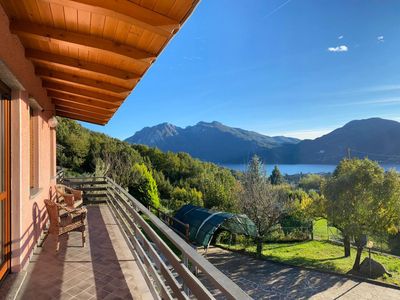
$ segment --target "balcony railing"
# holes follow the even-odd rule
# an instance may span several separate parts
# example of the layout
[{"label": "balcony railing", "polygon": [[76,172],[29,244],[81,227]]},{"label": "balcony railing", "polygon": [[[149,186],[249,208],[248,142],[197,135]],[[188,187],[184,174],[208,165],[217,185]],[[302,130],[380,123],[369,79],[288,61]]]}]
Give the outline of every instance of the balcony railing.
[{"label": "balcony railing", "polygon": [[[155,298],[168,299],[188,299],[194,297],[200,299],[213,299],[216,294],[228,299],[251,299],[237,285],[202,256],[189,244],[171,228],[125,190],[111,179],[107,177],[59,178],[66,184],[84,191],[85,199],[88,203],[96,203],[103,202],[108,204],[122,229],[125,239],[137,261],[152,293]],[[177,251],[173,251],[167,242],[173,244]]]}]

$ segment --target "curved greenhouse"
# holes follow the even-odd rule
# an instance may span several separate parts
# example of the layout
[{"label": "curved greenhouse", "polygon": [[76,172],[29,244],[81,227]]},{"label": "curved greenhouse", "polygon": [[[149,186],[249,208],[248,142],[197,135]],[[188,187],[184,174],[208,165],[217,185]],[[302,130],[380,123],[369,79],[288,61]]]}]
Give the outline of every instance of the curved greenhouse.
[{"label": "curved greenhouse", "polygon": [[[189,238],[192,243],[200,246],[208,247],[213,236],[217,230],[225,230],[235,234],[239,234],[253,237],[257,237],[257,230],[255,225],[246,215],[240,214],[236,214],[225,212],[215,211],[189,204],[183,206],[176,212],[174,217],[185,224],[189,224]],[[172,226],[181,233],[185,234],[185,228],[180,224],[176,223]]]}]

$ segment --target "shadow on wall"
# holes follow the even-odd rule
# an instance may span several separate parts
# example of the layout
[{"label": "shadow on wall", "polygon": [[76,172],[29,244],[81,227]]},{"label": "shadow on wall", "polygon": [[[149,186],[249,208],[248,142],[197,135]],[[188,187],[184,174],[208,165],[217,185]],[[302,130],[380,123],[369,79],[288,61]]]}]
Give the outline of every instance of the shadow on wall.
[{"label": "shadow on wall", "polygon": [[[23,242],[19,249],[14,250],[12,253],[12,258],[20,257],[26,253],[19,265],[13,266],[14,269],[18,270],[25,266],[29,258],[32,251],[37,244],[42,233],[48,220],[46,209],[44,205],[41,209],[37,203],[38,202],[34,202],[32,208],[32,222],[21,236],[17,239],[12,240],[11,243],[19,243]],[[49,199],[55,200],[55,193],[50,186],[48,195]]]},{"label": "shadow on wall", "polygon": [[[64,261],[66,256],[68,237],[66,236],[59,241],[62,245],[59,252],[55,252],[55,240],[52,240],[51,237],[47,237],[44,243],[44,247],[36,247],[30,260],[36,263],[28,265],[28,270],[26,278],[23,285],[20,290],[16,299],[48,299],[53,298],[57,299],[61,297],[61,289],[63,282],[64,264],[59,262]],[[26,239],[17,256],[24,252],[25,248],[29,246],[29,252],[33,249],[41,235],[42,230],[47,222],[48,217],[44,206],[41,210],[37,204],[38,203],[34,203],[32,213],[32,223],[20,240]],[[49,199],[55,200],[55,194],[51,187],[49,190]],[[23,265],[29,257],[28,254],[24,259]],[[29,245],[33,239],[33,242]]]}]

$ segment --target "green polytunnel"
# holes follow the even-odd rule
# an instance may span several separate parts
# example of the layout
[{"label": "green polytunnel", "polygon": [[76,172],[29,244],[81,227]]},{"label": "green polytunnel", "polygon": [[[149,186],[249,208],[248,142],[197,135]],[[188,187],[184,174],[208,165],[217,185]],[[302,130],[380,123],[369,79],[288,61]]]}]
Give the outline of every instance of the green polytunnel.
[{"label": "green polytunnel", "polygon": [[[183,223],[190,225],[189,226],[189,238],[192,243],[201,246],[208,247],[213,236],[217,230],[225,230],[235,234],[245,235],[253,237],[257,237],[257,230],[255,225],[246,215],[240,214],[236,214],[225,212],[215,211],[200,207],[188,204],[183,206],[175,213],[174,217]],[[185,227],[182,225],[175,222],[173,225],[174,228],[183,234],[185,234]]]}]

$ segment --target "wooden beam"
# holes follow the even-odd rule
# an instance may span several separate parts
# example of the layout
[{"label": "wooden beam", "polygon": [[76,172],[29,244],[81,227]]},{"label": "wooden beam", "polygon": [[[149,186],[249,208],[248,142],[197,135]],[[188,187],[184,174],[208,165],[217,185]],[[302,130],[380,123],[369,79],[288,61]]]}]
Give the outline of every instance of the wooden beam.
[{"label": "wooden beam", "polygon": [[52,102],[57,106],[71,107],[76,108],[82,110],[91,111],[100,114],[108,115],[107,114],[113,115],[117,108],[110,109],[102,108],[97,106],[80,103],[72,101],[55,98],[52,98]]},{"label": "wooden beam", "polygon": [[87,86],[98,89],[112,92],[117,93],[124,93],[128,92],[133,88],[122,87],[124,86],[119,86],[105,82],[96,80],[90,78],[79,76],[74,74],[66,73],[39,67],[36,67],[35,71],[36,75],[42,77],[47,79],[45,80],[60,80],[70,82],[76,84]]},{"label": "wooden beam", "polygon": [[79,114],[83,114],[83,115],[99,119],[110,118],[112,117],[113,113],[101,114],[93,112],[94,111],[83,110],[75,107],[59,105],[56,105],[55,109],[58,110],[67,111],[73,113]]},{"label": "wooden beam", "polygon": [[88,71],[120,79],[129,80],[139,80],[141,76],[136,73],[123,70],[100,64],[88,62],[82,60],[60,55],[55,54],[34,49],[27,48],[25,52],[26,57],[35,61],[43,62],[50,65],[54,65],[64,67],[64,66],[76,69]]},{"label": "wooden beam", "polygon": [[88,117],[84,115],[73,113],[66,111],[60,110],[56,110],[56,115],[76,120],[92,123],[100,125],[105,125],[108,121],[110,119],[99,119]]},{"label": "wooden beam", "polygon": [[65,43],[71,44],[80,47],[84,46],[93,50],[107,51],[108,53],[121,55],[135,60],[144,63],[149,66],[156,57],[154,54],[135,48],[135,47],[119,43],[112,40],[105,39],[87,34],[78,33],[46,26],[24,21],[17,21],[15,20],[10,22],[10,30],[12,33],[42,41],[48,42]]},{"label": "wooden beam", "polygon": [[69,101],[78,103],[92,106],[107,109],[118,109],[119,105],[121,104],[112,103],[99,100],[95,99],[92,99],[88,98],[61,92],[59,91],[48,90],[47,95],[52,98],[55,98]]},{"label": "wooden beam", "polygon": [[61,83],[52,82],[44,80],[43,79],[42,86],[50,90],[55,90],[77,95],[83,97],[100,100],[104,102],[111,103],[116,103],[121,104],[125,98],[126,97],[113,96],[87,90],[73,86]]},{"label": "wooden beam", "polygon": [[127,0],[39,0],[46,2],[56,3],[60,5],[70,7],[76,9],[111,17],[129,23],[167,38],[171,37],[172,34],[179,30],[180,26],[179,22],[173,19],[169,18],[154,11],[143,7]]}]

